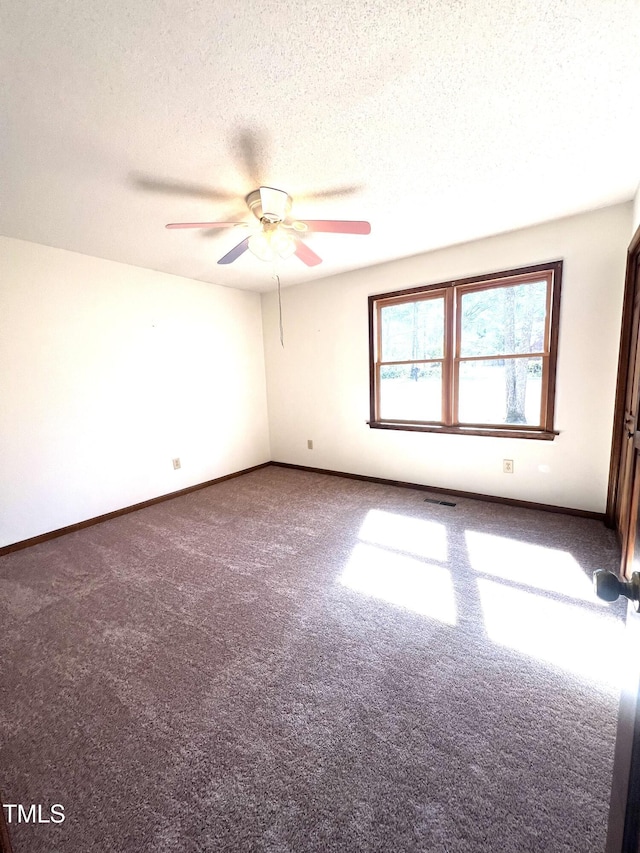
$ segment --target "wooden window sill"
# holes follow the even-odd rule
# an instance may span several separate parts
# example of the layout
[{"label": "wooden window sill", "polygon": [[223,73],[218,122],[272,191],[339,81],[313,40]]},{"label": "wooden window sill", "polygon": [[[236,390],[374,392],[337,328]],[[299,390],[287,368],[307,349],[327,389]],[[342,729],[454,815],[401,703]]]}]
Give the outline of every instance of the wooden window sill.
[{"label": "wooden window sill", "polygon": [[505,438],[518,438],[553,441],[559,432],[536,428],[523,428],[515,427],[511,428],[468,426],[452,426],[403,422],[366,421],[371,429],[381,429],[424,432],[465,435],[487,436]]}]

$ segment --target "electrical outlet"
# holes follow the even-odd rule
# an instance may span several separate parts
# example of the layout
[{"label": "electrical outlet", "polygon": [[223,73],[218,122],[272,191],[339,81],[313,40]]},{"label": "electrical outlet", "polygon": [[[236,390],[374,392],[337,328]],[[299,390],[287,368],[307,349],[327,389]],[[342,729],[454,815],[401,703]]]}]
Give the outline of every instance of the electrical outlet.
[{"label": "electrical outlet", "polygon": [[313,440],[309,439],[308,441],[307,439],[307,447],[309,450],[313,450]]},{"label": "electrical outlet", "polygon": [[514,465],[513,460],[507,459],[503,459],[503,472],[509,474],[514,473]]},{"label": "electrical outlet", "polygon": [[181,467],[181,463],[180,458],[174,458],[172,461],[174,470],[180,469]]}]

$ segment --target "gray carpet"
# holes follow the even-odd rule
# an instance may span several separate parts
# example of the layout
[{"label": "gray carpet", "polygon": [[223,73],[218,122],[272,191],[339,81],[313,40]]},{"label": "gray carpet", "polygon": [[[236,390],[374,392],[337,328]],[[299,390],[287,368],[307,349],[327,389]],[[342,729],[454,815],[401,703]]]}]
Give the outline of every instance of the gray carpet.
[{"label": "gray carpet", "polygon": [[606,608],[590,598],[589,577],[594,568],[617,568],[615,537],[597,521],[455,498],[455,508],[426,503],[421,491],[371,484],[272,466],[0,559],[0,788],[7,803],[64,805],[64,824],[10,825],[14,853],[200,853],[204,851],[363,851],[444,851],[448,853],[583,853],[604,849],[618,694],[616,678],[600,652],[620,636],[623,607]]}]

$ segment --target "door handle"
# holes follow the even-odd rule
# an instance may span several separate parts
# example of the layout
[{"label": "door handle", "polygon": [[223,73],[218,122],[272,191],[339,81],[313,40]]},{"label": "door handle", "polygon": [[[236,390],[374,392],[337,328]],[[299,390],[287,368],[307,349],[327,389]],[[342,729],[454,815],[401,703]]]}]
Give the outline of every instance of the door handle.
[{"label": "door handle", "polygon": [[621,595],[633,602],[635,611],[640,613],[640,572],[633,572],[631,581],[627,582],[620,580],[617,575],[612,572],[604,570],[598,570],[593,573],[594,590],[599,599],[609,602],[616,601]]}]

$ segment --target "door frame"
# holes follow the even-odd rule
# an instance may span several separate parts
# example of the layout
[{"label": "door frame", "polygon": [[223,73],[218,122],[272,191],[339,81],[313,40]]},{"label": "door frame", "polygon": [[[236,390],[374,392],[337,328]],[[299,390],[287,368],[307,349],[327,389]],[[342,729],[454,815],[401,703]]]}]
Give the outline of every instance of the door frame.
[{"label": "door frame", "polygon": [[606,853],[637,853],[640,835],[640,657],[637,653],[640,648],[640,614],[636,612],[633,604],[629,601],[626,621],[624,658],[625,680],[620,693],[608,818]]},{"label": "door frame", "polygon": [[[637,309],[640,296],[640,227],[628,247],[621,331],[605,524],[616,530],[621,547],[620,576],[628,578],[637,565],[640,554],[640,444],[640,406],[637,369],[640,358],[640,316]],[[639,853],[640,832],[640,615],[629,602],[624,647],[610,650],[613,656],[622,652],[626,676],[620,697],[609,809],[606,853]],[[625,420],[629,399],[634,417],[633,425]],[[628,474],[623,473],[623,460],[629,463]]]},{"label": "door frame", "polygon": [[0,853],[12,853],[11,841],[10,841],[7,823],[5,818],[4,809],[1,796],[0,797]]},{"label": "door frame", "polygon": [[617,527],[616,519],[620,485],[620,468],[625,438],[625,407],[627,392],[628,366],[631,355],[632,327],[635,301],[640,285],[640,276],[635,275],[637,260],[640,255],[640,226],[636,231],[628,248],[619,353],[616,391],[613,424],[612,442],[605,522],[611,529],[616,529],[622,545],[624,535]]}]

